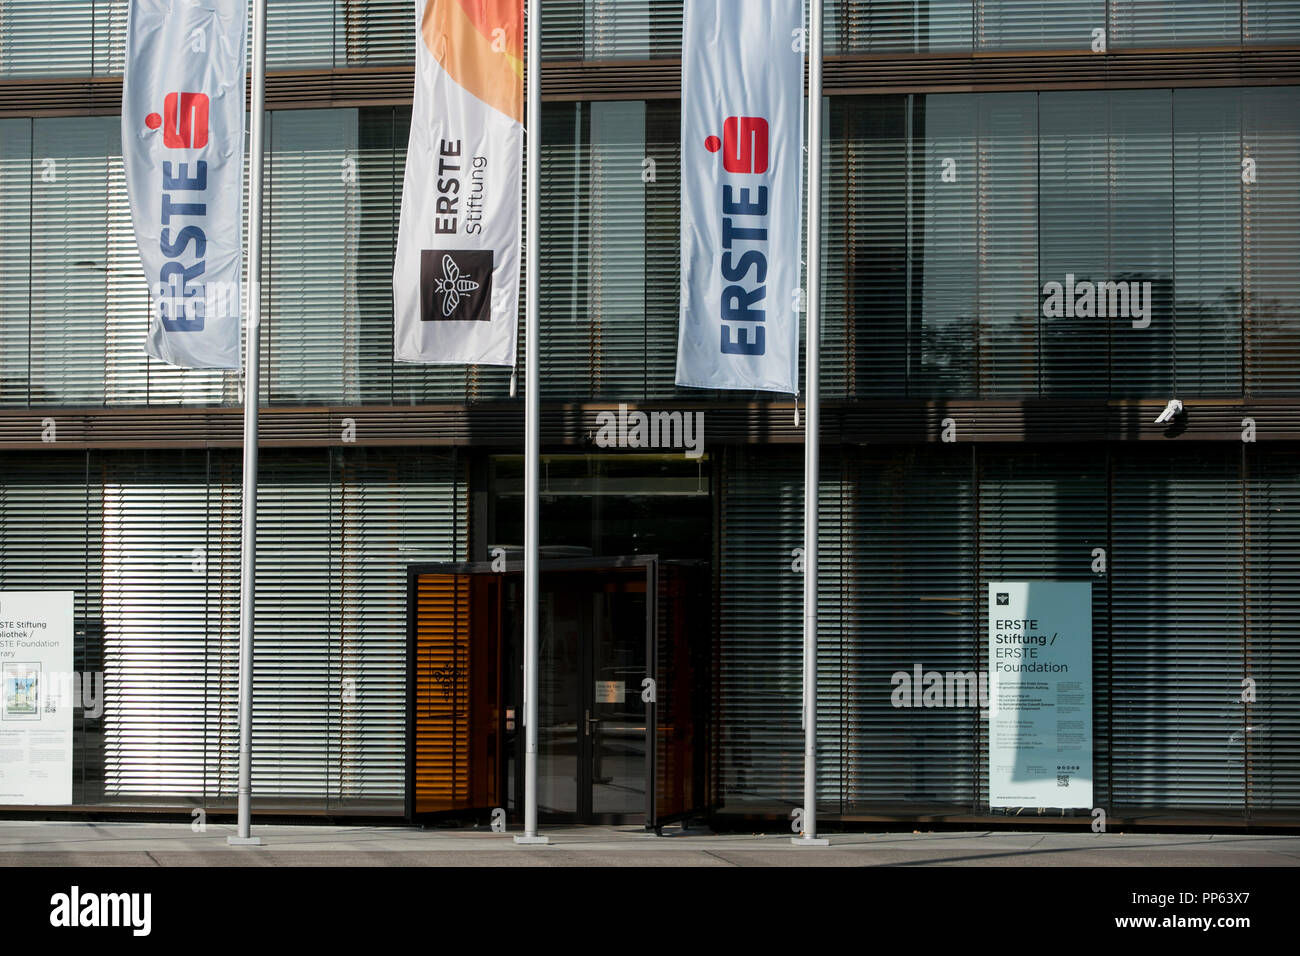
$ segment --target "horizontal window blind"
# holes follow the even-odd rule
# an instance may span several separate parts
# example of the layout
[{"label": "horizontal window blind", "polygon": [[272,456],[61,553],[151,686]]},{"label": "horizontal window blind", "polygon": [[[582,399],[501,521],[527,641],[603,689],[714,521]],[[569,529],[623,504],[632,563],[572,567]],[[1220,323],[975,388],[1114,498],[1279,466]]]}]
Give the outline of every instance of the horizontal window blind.
[{"label": "horizontal window blind", "polygon": [[802,472],[800,455],[791,449],[763,454],[746,450],[727,451],[721,468],[717,614],[719,623],[714,739],[717,743],[717,792],[726,807],[781,813],[799,804],[802,791],[802,734],[800,729],[802,577],[791,568],[792,549],[802,546]]},{"label": "horizontal window blind", "polygon": [[[830,101],[824,221],[824,385],[830,398],[1230,395],[1289,395],[1300,382],[1300,101],[1290,87],[962,94],[835,98]],[[391,359],[391,273],[409,125],[409,108],[377,108],[269,113],[263,390],[274,403],[483,401],[507,397],[509,370],[399,364]],[[177,369],[142,355],[149,308],[124,189],[115,117],[10,119],[0,159],[0,369],[0,403],[19,406],[230,404],[238,401],[237,375]],[[676,103],[555,104],[544,111],[542,298],[547,397],[559,400],[703,397],[673,385],[679,312],[680,116]],[[1066,315],[1065,288],[1093,284],[1092,315]],[[1043,315],[1050,289],[1059,286],[1057,315]]]},{"label": "horizontal window blind", "polygon": [[[978,668],[988,670],[987,630],[989,616],[987,584],[992,581],[1070,580],[1092,582],[1093,685],[1091,689],[1094,745],[1094,798],[1102,806],[1110,787],[1110,753],[1107,721],[1112,699],[1111,647],[1125,640],[1123,633],[1111,634],[1107,574],[1094,571],[1099,547],[1104,561],[1110,549],[1107,506],[1107,456],[1091,449],[1056,449],[1050,452],[979,454],[979,585],[973,597],[978,640]],[[987,722],[981,719],[977,733],[980,756],[977,806],[987,807]]]},{"label": "horizontal window blind", "polygon": [[358,400],[360,327],[358,304],[358,252],[362,206],[358,188],[358,119],[356,110],[277,111],[270,115],[270,195],[264,285],[270,339],[262,359],[271,403],[305,403]]},{"label": "horizontal window blind", "polygon": [[1285,43],[1300,40],[1300,7],[1289,0],[1243,0],[1242,24],[1245,43],[1255,45]]},{"label": "horizontal window blind", "polygon": [[1293,90],[1280,88],[1242,91],[1241,178],[1254,181],[1243,182],[1242,261],[1243,306],[1245,310],[1248,388],[1251,395],[1290,395],[1300,391],[1300,99]]},{"label": "horizontal window blind", "polygon": [[32,170],[31,151],[32,121],[24,119],[0,119],[0,406],[26,405],[29,399],[28,388],[30,311],[31,215]]},{"label": "horizontal window blind", "polygon": [[[101,405],[105,403],[110,334],[107,321],[110,270],[117,267],[121,245],[111,233],[130,229],[128,219],[106,215],[105,198],[122,191],[119,125],[114,117],[90,119],[66,118],[44,120],[34,124],[32,169],[29,356],[32,403],[46,405]],[[143,364],[139,362],[136,373],[114,383],[113,394],[130,402],[143,398]],[[145,286],[143,273],[137,267],[140,287]]]},{"label": "horizontal window blind", "polygon": [[[267,67],[273,71],[410,64],[416,48],[416,7],[413,0],[276,0],[267,7]],[[128,0],[62,0],[52,5],[40,0],[0,0],[0,77],[121,75],[124,61]],[[642,60],[681,55],[682,0],[547,0],[543,14],[543,57],[552,60]]]},{"label": "horizontal window blind", "polygon": [[682,0],[548,0],[542,11],[542,54],[544,59],[565,60],[643,60],[652,58],[681,56]]},{"label": "horizontal window blind", "polygon": [[[66,590],[74,593],[74,669],[81,673],[102,671],[101,566],[99,500],[88,495],[87,460],[84,453],[52,451],[39,456],[7,456],[0,474],[0,590]],[[101,799],[104,764],[102,749],[83,744],[101,735],[103,719],[87,717],[84,709],[74,712],[73,800],[83,804]]]},{"label": "horizontal window blind", "polygon": [[[96,454],[57,453],[26,457],[0,474],[0,589],[71,589],[77,594],[77,667],[103,673],[105,704],[101,719],[77,715],[75,802],[85,805],[230,805],[236,794],[240,464],[238,452]],[[273,806],[317,811],[400,812],[405,787],[406,565],[416,561],[448,561],[464,556],[467,539],[463,476],[454,456],[417,451],[348,449],[332,452],[264,452],[259,499],[253,788]]]},{"label": "horizontal window blind", "polygon": [[1107,52],[1113,50],[1190,46],[1285,43],[1300,38],[1300,12],[1290,0],[1046,0],[1039,2],[1016,0],[831,0],[826,5],[825,29],[829,53],[918,53],[975,50],[1061,50]]},{"label": "horizontal window blind", "polygon": [[1244,710],[1240,697],[1243,668],[1243,498],[1237,453],[1206,450],[1172,452],[1166,449],[1160,454],[1130,454],[1115,457],[1113,480],[1112,580],[1111,735],[1109,754],[1112,764],[1114,809],[1206,807],[1240,812],[1245,800]]},{"label": "horizontal window blind", "polygon": [[[958,182],[974,179],[974,208],[968,215],[975,223],[977,249],[975,253],[978,327],[978,388],[981,395],[1033,394],[1039,386],[1039,366],[1046,347],[1037,323],[1039,297],[1034,264],[1042,243],[1042,188],[1039,177],[1042,120],[1033,93],[978,97],[974,113],[978,120],[976,161],[970,168],[959,164],[954,173]],[[937,257],[928,253],[925,272],[946,270],[948,258],[958,258],[943,243],[941,234]],[[938,168],[930,164],[925,171],[929,180],[940,179],[937,189],[947,192]],[[954,363],[964,360],[963,350],[954,348]],[[949,115],[956,104],[947,103]]]},{"label": "horizontal window blind", "polygon": [[[1232,818],[1255,812],[1289,818],[1297,811],[1300,664],[1294,662],[1298,623],[1288,582],[1299,568],[1294,538],[1300,475],[1296,450],[1249,447],[1243,472],[1240,451],[1059,448],[1044,452],[943,450],[833,449],[824,458],[821,483],[819,613],[819,795],[825,813],[961,811],[986,807],[986,730],[976,708],[896,708],[890,698],[895,671],[965,672],[985,668],[986,585],[989,580],[1083,580],[1093,582],[1095,798],[1112,816],[1197,809]],[[728,456],[722,481],[719,587],[719,787],[724,807],[733,811],[780,812],[797,802],[802,787],[799,710],[802,588],[785,557],[800,538],[801,493],[797,453],[774,449]],[[1253,678],[1255,700],[1242,701],[1243,677]]]},{"label": "horizontal window blind", "polygon": [[1245,658],[1240,676],[1241,696],[1250,688],[1253,699],[1245,703],[1242,743],[1250,773],[1247,794],[1250,810],[1267,813],[1292,811],[1300,802],[1300,457],[1293,449],[1279,454],[1259,455],[1249,447],[1244,462],[1249,513],[1246,537],[1247,583],[1245,612]]},{"label": "horizontal window blind", "polygon": [[1241,313],[1242,261],[1241,101],[1238,90],[1187,90],[1174,97],[1174,341],[1173,372],[1176,389],[1202,395],[1242,393],[1243,326]]},{"label": "horizontal window blind", "polygon": [[1235,44],[1241,41],[1242,0],[1118,0],[1111,0],[1111,46],[1143,47],[1228,43]]},{"label": "horizontal window blind", "polygon": [[908,247],[907,102],[904,97],[882,97],[849,102],[831,99],[827,124],[830,134],[824,165],[826,202],[822,234],[843,239],[822,243],[825,254],[823,308],[826,338],[843,343],[841,347],[825,349],[822,360],[827,397],[904,395],[907,388]]},{"label": "horizontal window blind", "polygon": [[107,28],[92,14],[96,4],[91,0],[64,0],[54,5],[39,0],[0,0],[0,77],[14,77],[44,75],[90,76],[93,71],[92,51],[97,30]]},{"label": "horizontal window blind", "polygon": [[932,52],[967,49],[971,47],[975,5],[967,0],[877,0],[858,2],[851,0],[830,0],[825,5],[824,28],[828,52],[843,54],[858,53]]},{"label": "horizontal window blind", "polygon": [[168,456],[166,480],[159,482],[158,463],[144,458],[102,459],[94,484],[102,503],[102,531],[97,543],[102,552],[103,660],[105,694],[103,723],[104,801],[111,803],[145,797],[201,801],[205,793],[206,751],[232,735],[233,727],[213,726],[206,709],[209,682],[207,604],[231,600],[222,591],[222,563],[214,562],[215,580],[209,576],[206,543],[209,505],[204,452]]},{"label": "horizontal window blind", "polygon": [[[891,803],[933,807],[970,804],[976,791],[978,708],[913,708],[910,687],[917,672],[971,672],[979,669],[974,621],[974,492],[970,450],[964,449],[936,455],[847,448],[832,453],[822,465],[820,520],[818,694],[819,797],[828,801],[839,795],[839,812],[852,813]],[[905,674],[907,686],[895,678]]]}]

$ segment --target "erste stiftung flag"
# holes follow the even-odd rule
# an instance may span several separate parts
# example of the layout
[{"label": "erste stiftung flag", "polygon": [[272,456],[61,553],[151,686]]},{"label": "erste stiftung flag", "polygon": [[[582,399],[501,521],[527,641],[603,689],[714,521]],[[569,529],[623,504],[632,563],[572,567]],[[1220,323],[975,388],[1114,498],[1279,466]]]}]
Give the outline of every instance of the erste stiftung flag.
[{"label": "erste stiftung flag", "polygon": [[394,359],[406,363],[515,365],[521,238],[520,200],[523,145],[523,0],[416,0],[416,81],[394,273]]},{"label": "erste stiftung flag", "polygon": [[150,290],[152,315],[144,350],[151,356],[180,367],[234,369],[240,368],[243,146],[245,130],[245,49],[248,14],[246,0],[130,0],[122,103],[121,132],[126,182],[138,246]]},{"label": "erste stiftung flag", "polygon": [[677,385],[797,393],[804,95],[803,0],[684,0],[682,102],[681,312],[676,379]]}]

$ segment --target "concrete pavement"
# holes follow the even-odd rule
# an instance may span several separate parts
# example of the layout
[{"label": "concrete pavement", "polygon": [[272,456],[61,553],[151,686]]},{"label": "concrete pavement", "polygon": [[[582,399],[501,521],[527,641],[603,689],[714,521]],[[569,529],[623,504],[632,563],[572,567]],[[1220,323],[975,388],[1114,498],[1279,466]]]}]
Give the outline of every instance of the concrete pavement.
[{"label": "concrete pavement", "polygon": [[657,837],[637,827],[546,827],[541,831],[552,839],[551,846],[515,846],[511,835],[479,830],[427,830],[390,826],[255,826],[254,832],[265,841],[262,847],[232,847],[225,843],[234,826],[209,824],[204,833],[194,833],[188,824],[0,821],[0,866],[124,866],[128,867],[299,866],[637,866],[738,867],[761,866],[1090,866],[1113,867],[1148,866],[1300,866],[1300,835],[1013,832],[992,831],[829,835],[832,845],[824,848],[795,847],[783,834],[724,834],[694,833]]}]

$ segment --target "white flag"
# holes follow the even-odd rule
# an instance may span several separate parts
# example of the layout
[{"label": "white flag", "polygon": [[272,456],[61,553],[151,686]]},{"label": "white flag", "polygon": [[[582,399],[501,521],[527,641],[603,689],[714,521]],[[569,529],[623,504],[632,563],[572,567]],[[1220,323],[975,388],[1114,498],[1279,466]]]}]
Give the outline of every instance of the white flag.
[{"label": "white flag", "polygon": [[800,286],[803,90],[803,0],[685,0],[683,30],[681,308],[676,383],[686,386],[796,393],[798,386],[798,342]]},{"label": "white flag", "polygon": [[523,0],[416,0],[416,81],[394,274],[394,359],[408,363],[515,365],[521,231],[520,210],[523,140]]},{"label": "white flag", "polygon": [[145,350],[154,357],[181,367],[236,369],[240,367],[242,227],[242,164],[245,127],[245,84],[246,0],[130,0],[121,121],[124,166],[136,237],[149,286],[153,312]]}]

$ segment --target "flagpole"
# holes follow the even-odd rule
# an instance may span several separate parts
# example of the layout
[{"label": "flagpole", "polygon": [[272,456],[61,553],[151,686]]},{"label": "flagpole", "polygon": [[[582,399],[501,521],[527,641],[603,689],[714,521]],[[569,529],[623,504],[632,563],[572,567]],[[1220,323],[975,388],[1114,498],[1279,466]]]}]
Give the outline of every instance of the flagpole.
[{"label": "flagpole", "polygon": [[808,186],[808,272],[807,279],[805,417],[804,600],[803,656],[804,796],[801,836],[791,839],[794,844],[810,846],[828,845],[828,841],[817,837],[816,802],[816,678],[818,534],[819,430],[819,356],[821,232],[822,117],[822,0],[811,0],[809,42]]},{"label": "flagpole", "polygon": [[527,105],[526,146],[526,242],[525,337],[527,351],[525,377],[524,666],[525,791],[524,798],[524,833],[515,837],[516,844],[548,844],[549,838],[537,834],[537,704],[539,573],[539,477],[540,397],[539,393],[540,349],[538,324],[539,254],[539,173],[541,142],[540,71],[540,0],[527,0],[526,101]]},{"label": "flagpole", "polygon": [[238,689],[239,727],[238,803],[238,835],[227,837],[230,845],[261,845],[261,839],[251,835],[251,757],[257,501],[260,307],[262,224],[266,11],[266,0],[253,0],[253,34],[249,148],[249,226],[244,389],[243,474],[242,489]]}]

